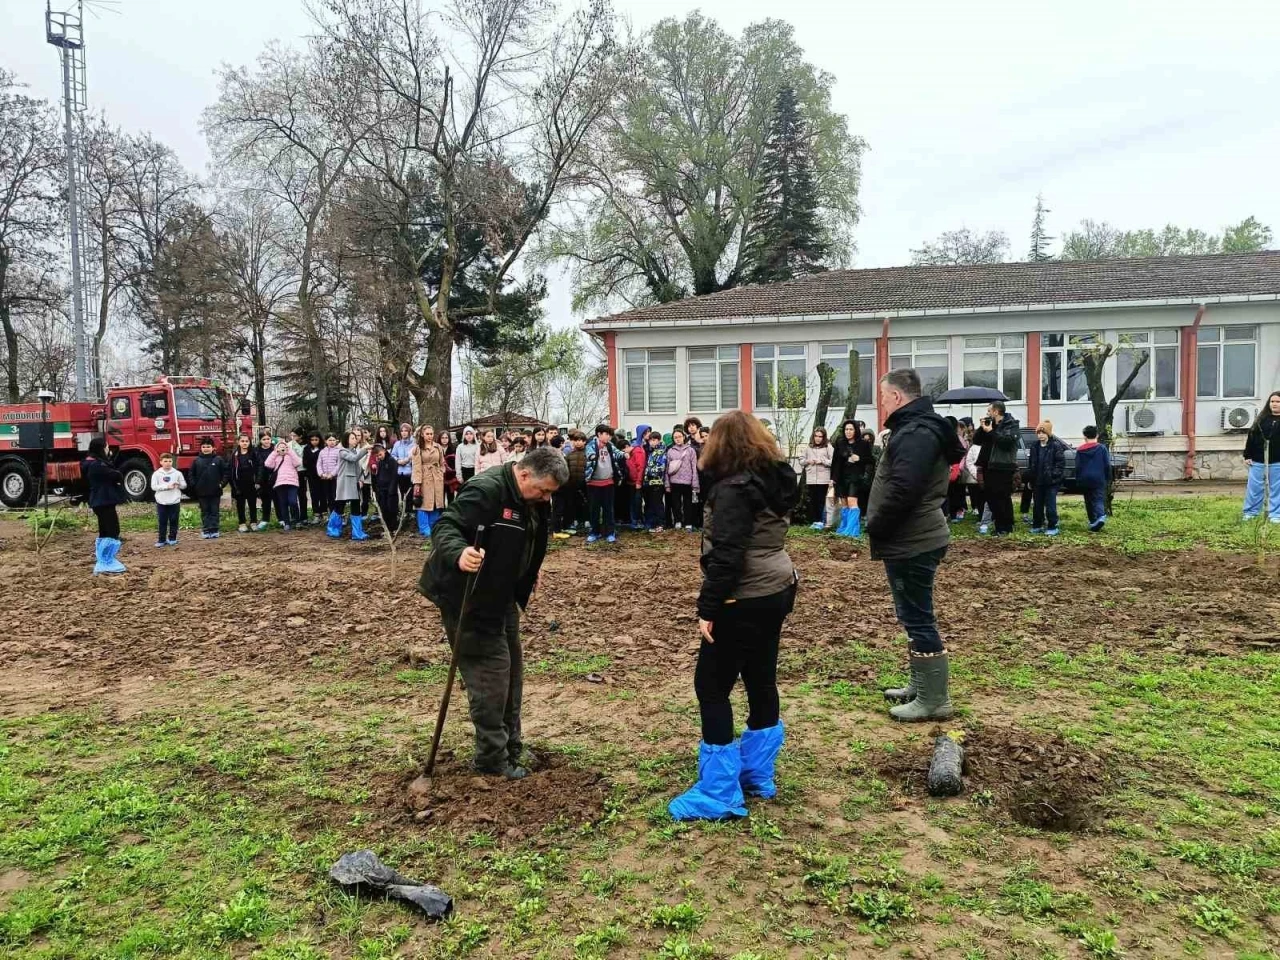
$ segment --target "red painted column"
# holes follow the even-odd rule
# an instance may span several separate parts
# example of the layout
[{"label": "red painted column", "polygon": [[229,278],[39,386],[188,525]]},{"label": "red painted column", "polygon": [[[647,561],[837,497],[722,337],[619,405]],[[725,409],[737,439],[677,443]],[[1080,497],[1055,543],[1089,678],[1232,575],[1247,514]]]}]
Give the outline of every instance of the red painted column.
[{"label": "red painted column", "polygon": [[1033,428],[1041,422],[1041,378],[1042,374],[1041,343],[1041,333],[1027,333],[1025,354],[1026,372],[1026,397],[1028,410],[1027,417],[1028,421],[1027,425]]},{"label": "red painted column", "polygon": [[740,367],[739,398],[739,409],[750,414],[753,410],[753,400],[752,396],[753,380],[753,359],[752,352],[753,344],[745,343],[740,345],[739,363]]},{"label": "red painted column", "polygon": [[609,407],[609,422],[616,427],[619,425],[619,419],[618,364],[615,345],[616,334],[612,332],[605,332],[602,338],[606,356],[607,366],[607,379]]},{"label": "red painted column", "polygon": [[1184,470],[1184,479],[1193,479],[1196,447],[1196,417],[1198,358],[1198,331],[1207,307],[1200,305],[1191,325],[1181,329],[1180,358],[1180,383],[1182,414],[1182,431],[1186,438],[1187,448]]},{"label": "red painted column", "polygon": [[876,341],[876,354],[875,373],[877,380],[874,393],[876,409],[876,419],[877,431],[883,427],[883,420],[881,416],[882,404],[881,391],[879,380],[889,372],[889,335],[890,321],[887,316],[883,321],[881,337]]}]

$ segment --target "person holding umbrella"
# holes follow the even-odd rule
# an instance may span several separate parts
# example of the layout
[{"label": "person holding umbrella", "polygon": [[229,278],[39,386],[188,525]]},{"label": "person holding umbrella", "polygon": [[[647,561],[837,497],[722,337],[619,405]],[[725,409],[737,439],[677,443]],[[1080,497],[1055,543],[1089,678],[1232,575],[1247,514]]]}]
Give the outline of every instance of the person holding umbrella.
[{"label": "person holding umbrella", "polygon": [[[481,774],[521,780],[528,772],[519,762],[522,754],[521,717],[523,662],[519,632],[520,614],[534,594],[548,543],[550,498],[568,479],[568,467],[559,452],[549,446],[530,450],[522,459],[473,476],[433,525],[432,553],[424,565],[418,590],[437,607],[465,685],[475,734],[474,768]],[[484,529],[479,545],[475,544],[479,529]]]}]

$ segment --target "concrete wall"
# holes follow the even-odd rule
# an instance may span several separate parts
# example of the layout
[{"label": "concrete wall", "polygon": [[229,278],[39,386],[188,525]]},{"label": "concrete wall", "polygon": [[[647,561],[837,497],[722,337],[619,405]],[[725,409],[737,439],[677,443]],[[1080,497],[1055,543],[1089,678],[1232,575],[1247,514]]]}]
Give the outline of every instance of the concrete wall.
[{"label": "concrete wall", "polygon": [[[751,344],[803,344],[811,386],[815,381],[823,343],[878,339],[882,332],[882,321],[855,321],[808,317],[730,322],[693,322],[665,327],[616,331],[617,408],[622,426],[630,430],[640,423],[670,425],[689,412],[687,347]],[[1197,309],[1192,305],[1127,308],[1072,309],[899,318],[890,321],[889,338],[947,338],[950,386],[963,384],[964,337],[987,334],[1075,333],[1099,331],[1110,342],[1127,331],[1178,328],[1191,325]],[[1255,325],[1259,327],[1256,397],[1230,400],[1200,399],[1196,400],[1197,472],[1214,479],[1242,477],[1244,465],[1236,463],[1244,437],[1222,431],[1223,409],[1239,405],[1260,406],[1272,389],[1280,388],[1280,303],[1271,302],[1215,304],[1206,309],[1201,326]],[[631,348],[676,348],[676,411],[672,413],[633,412],[626,409],[625,351]],[[1180,478],[1187,443],[1182,431],[1183,399],[1122,403],[1116,410],[1115,427],[1118,434],[1126,429],[1126,406],[1147,407],[1157,415],[1154,430],[1163,431],[1163,436],[1118,438],[1117,446],[1136,445],[1146,456],[1152,473],[1162,479]],[[1070,442],[1079,442],[1082,427],[1095,421],[1091,403],[1040,401],[1040,417],[1052,420],[1057,433]],[[1029,417],[1028,402],[1009,403],[1009,412],[1025,424]],[[1110,362],[1103,378],[1109,393],[1116,389],[1115,361]],[[754,405],[754,397],[739,398],[759,416],[776,417],[776,412]],[[940,407],[940,412],[960,416],[971,413],[969,405]],[[860,419],[876,420],[874,408],[859,411]],[[715,412],[697,411],[703,421],[714,421]],[[839,410],[829,413],[828,426],[837,426]],[[1023,390],[1029,382],[1024,353]],[[1220,437],[1221,449],[1211,442]]]}]

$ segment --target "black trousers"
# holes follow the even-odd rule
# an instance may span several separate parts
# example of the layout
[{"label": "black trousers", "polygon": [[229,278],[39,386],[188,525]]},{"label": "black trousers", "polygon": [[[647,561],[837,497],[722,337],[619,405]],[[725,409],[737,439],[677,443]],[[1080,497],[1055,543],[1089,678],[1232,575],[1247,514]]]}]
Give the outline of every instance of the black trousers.
[{"label": "black trousers", "polygon": [[258,488],[258,496],[261,506],[262,521],[269,523],[271,519],[272,507],[275,501],[274,487],[272,482],[269,481],[265,484],[260,484]]},{"label": "black trousers", "polygon": [[693,490],[692,486],[688,484],[678,484],[672,483],[668,495],[668,503],[673,524],[680,524],[693,525],[693,506],[692,502]]},{"label": "black trousers", "polygon": [[986,502],[985,497],[985,491],[982,485],[974,483],[975,484],[967,484],[967,491],[974,510],[980,519]]},{"label": "black trousers", "polygon": [[959,481],[950,484],[948,489],[949,497],[949,509],[952,516],[964,514],[966,507],[966,489],[964,484]]},{"label": "black trousers", "polygon": [[257,502],[256,497],[252,495],[245,495],[236,493],[234,497],[239,525],[244,525],[246,522],[246,506],[249,521],[256,524],[258,519]]},{"label": "black trousers", "polygon": [[220,508],[221,494],[215,494],[206,496],[199,496],[198,500],[201,512],[202,526],[202,533],[217,533],[220,525]]},{"label": "black trousers", "polygon": [[747,728],[757,730],[772,727],[779,723],[780,709],[777,682],[777,662],[782,624],[793,608],[796,589],[794,585],[770,596],[736,601],[725,606],[712,628],[714,643],[702,640],[695,672],[694,684],[700,710],[703,742],[713,745],[728,745],[734,740],[734,725],[730,694],[740,676],[746,690],[749,708]]},{"label": "black trousers", "polygon": [[808,516],[810,524],[824,521],[825,503],[827,484],[806,484],[808,503]]},{"label": "black trousers", "polygon": [[460,475],[462,483],[465,483],[475,476],[475,467],[467,467],[465,466],[460,468]]},{"label": "black trousers", "polygon": [[120,539],[120,525],[115,504],[91,508],[97,517],[98,529],[98,537],[108,539]]},{"label": "black trousers", "polygon": [[938,630],[934,606],[934,584],[937,570],[946,552],[944,547],[936,550],[899,560],[885,560],[884,565],[894,602],[896,615],[908,637],[911,651],[921,654],[934,654],[943,652],[944,647]]},{"label": "black trousers", "polygon": [[996,533],[1003,534],[1013,533],[1014,525],[1014,516],[1012,500],[1012,488],[1014,475],[1011,470],[993,470],[987,469],[984,474],[985,491],[987,503],[990,507]]},{"label": "black trousers", "polygon": [[1032,482],[1024,480],[1024,486],[1021,492],[1021,496],[1020,513],[1024,516],[1028,514],[1032,509],[1034,492]]},{"label": "black trousers", "polygon": [[158,530],[157,542],[176,541],[178,536],[179,522],[181,503],[164,504],[156,503]]},{"label": "black trousers", "polygon": [[379,513],[388,531],[394,533],[399,526],[400,516],[399,512],[401,501],[398,486],[390,488],[379,487],[376,491],[376,496]]},{"label": "black trousers", "polygon": [[661,484],[647,485],[643,489],[645,524],[650,529],[661,528],[665,521],[665,490]]},{"label": "black trousers", "polygon": [[333,481],[324,479],[317,474],[307,474],[307,480],[313,512],[318,518],[331,508],[333,496]]},{"label": "black trousers", "polygon": [[591,533],[600,537],[611,536],[615,534],[615,517],[614,513],[615,497],[614,486],[588,486],[587,491],[589,510],[589,520],[592,527]]},{"label": "black trousers", "polygon": [[297,498],[298,506],[297,519],[300,521],[306,521],[308,517],[308,474],[304,473],[299,473],[299,483],[297,487]]},{"label": "black trousers", "polygon": [[359,487],[359,515],[363,517],[367,516],[371,499],[371,485],[362,483]]},{"label": "black trousers", "polygon": [[451,646],[460,643],[458,664],[467,692],[471,718],[475,729],[475,767],[484,772],[497,773],[518,759],[522,750],[521,715],[523,680],[523,659],[519,633],[519,609],[512,599],[501,621],[476,621],[469,615],[460,636],[457,613],[441,609],[441,618]]}]

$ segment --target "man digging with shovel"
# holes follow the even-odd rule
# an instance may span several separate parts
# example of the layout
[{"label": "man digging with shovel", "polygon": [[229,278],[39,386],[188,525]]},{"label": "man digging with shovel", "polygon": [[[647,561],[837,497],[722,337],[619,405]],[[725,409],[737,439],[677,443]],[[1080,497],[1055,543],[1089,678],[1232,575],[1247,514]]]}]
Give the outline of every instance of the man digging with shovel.
[{"label": "man digging with shovel", "polygon": [[[519,617],[535,590],[548,539],[548,505],[552,496],[569,478],[564,457],[554,448],[535,448],[518,461],[477,474],[463,486],[432,529],[432,552],[423,569],[418,590],[439,608],[457,668],[461,671],[475,730],[475,768],[479,773],[519,780],[528,774],[519,764],[521,752],[522,649],[519,636]],[[448,700],[442,706],[428,769],[430,775]]]}]

